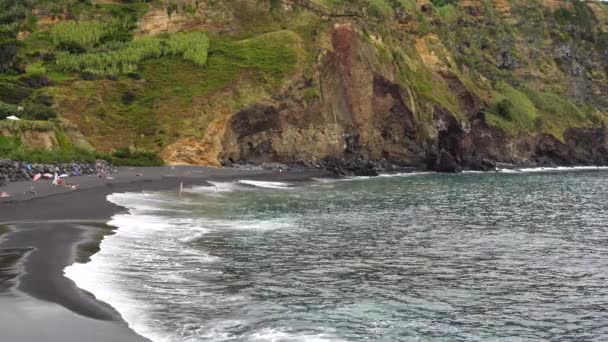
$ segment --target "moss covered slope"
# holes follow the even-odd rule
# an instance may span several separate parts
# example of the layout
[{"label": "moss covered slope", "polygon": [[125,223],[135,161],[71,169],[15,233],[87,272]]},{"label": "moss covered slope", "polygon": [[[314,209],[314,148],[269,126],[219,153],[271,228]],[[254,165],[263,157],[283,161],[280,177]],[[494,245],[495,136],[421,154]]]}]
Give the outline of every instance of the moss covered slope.
[{"label": "moss covered slope", "polygon": [[[126,149],[159,153],[168,162],[218,165],[247,161],[309,162],[329,157],[371,159],[440,169],[447,165],[478,168],[486,160],[520,163],[608,163],[604,136],[608,97],[608,5],[595,1],[545,0],[381,0],[205,1],[201,0],[143,1],[30,1],[22,6],[23,14],[4,22],[5,44],[16,47],[0,61],[1,110],[8,113],[24,107],[23,115],[32,119],[54,118],[78,128],[95,149],[105,152]],[[17,8],[11,1],[3,0],[2,7]]]}]

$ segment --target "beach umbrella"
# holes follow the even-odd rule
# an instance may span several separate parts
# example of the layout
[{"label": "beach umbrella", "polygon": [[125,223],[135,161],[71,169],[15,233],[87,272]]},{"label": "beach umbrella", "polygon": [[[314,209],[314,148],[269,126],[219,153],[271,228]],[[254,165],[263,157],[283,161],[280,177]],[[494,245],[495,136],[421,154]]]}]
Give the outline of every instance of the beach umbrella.
[{"label": "beach umbrella", "polygon": [[70,177],[66,174],[62,174],[57,177],[62,178]]},{"label": "beach umbrella", "polygon": [[49,179],[54,177],[53,175],[49,173],[46,173],[42,175],[42,177],[46,178],[50,178]]},{"label": "beach umbrella", "polygon": [[37,181],[40,180],[40,179],[42,176],[43,175],[39,173],[37,174],[33,177],[33,181]]}]

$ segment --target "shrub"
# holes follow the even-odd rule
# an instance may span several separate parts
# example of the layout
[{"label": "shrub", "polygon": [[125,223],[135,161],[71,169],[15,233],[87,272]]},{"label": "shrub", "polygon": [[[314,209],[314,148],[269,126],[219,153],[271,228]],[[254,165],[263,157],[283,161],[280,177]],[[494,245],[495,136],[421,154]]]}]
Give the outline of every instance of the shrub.
[{"label": "shrub", "polygon": [[121,102],[126,105],[128,105],[132,103],[136,100],[136,95],[134,92],[130,91],[125,91],[121,97]]},{"label": "shrub", "polygon": [[504,118],[508,120],[512,120],[514,116],[513,115],[512,113],[513,109],[513,105],[510,100],[506,99],[503,99],[496,104],[496,110],[497,114]]},{"label": "shrub", "polygon": [[434,7],[442,7],[448,5],[452,5],[456,4],[457,0],[431,0],[431,4],[432,3]]},{"label": "shrub", "polygon": [[53,105],[54,104],[53,97],[52,95],[44,93],[39,93],[35,95],[33,99],[33,102],[42,104],[49,107]]},{"label": "shrub", "polygon": [[59,69],[63,71],[83,71],[87,73],[99,75],[109,75],[136,72],[138,63],[147,58],[157,58],[162,55],[162,51],[160,41],[154,38],[142,38],[126,44],[123,44],[121,48],[104,52],[96,52],[76,55],[66,52],[58,53],[56,57],[56,64]]},{"label": "shrub", "polygon": [[539,116],[538,108],[535,105],[525,93],[512,87],[503,81],[498,81],[495,87],[499,93],[496,94],[494,103],[491,108],[491,111],[487,117],[493,125],[498,126],[511,133],[516,133],[534,130],[536,124],[536,120]]},{"label": "shrub", "polygon": [[178,55],[200,66],[206,65],[209,45],[209,39],[205,34],[198,32],[192,33],[179,33],[172,35],[167,39],[148,37],[134,40],[128,43],[110,43],[84,54],[75,54],[67,52],[58,53],[56,57],[56,66],[63,71],[82,72],[99,75],[135,74],[139,65],[143,60],[151,58],[158,58],[164,55]]},{"label": "shrub", "polygon": [[315,100],[319,98],[320,98],[320,93],[318,89],[316,88],[309,88],[305,90],[304,95],[304,99],[308,102]]},{"label": "shrub", "polygon": [[25,119],[33,120],[46,121],[57,117],[57,113],[51,107],[41,104],[36,103],[34,104],[30,104],[25,107],[24,111],[24,115],[23,115]]},{"label": "shrub", "polygon": [[18,49],[21,44],[16,38],[16,34],[19,30],[19,27],[26,17],[33,2],[32,0],[0,0],[0,73],[15,71],[19,60],[18,55]]},{"label": "shrub", "polygon": [[450,4],[449,4],[442,6],[437,9],[437,12],[442,19],[446,22],[449,23],[453,23],[457,22],[458,18],[458,13],[457,9],[454,5]]},{"label": "shrub", "polygon": [[13,116],[18,116],[18,114],[20,114],[17,106],[0,102],[0,119],[5,119],[6,117]]},{"label": "shrub", "polygon": [[5,35],[0,32],[0,73],[11,71],[14,67],[17,62],[18,49],[20,44],[17,40],[11,37],[7,38],[3,37]]},{"label": "shrub", "polygon": [[0,159],[6,158],[6,156],[8,156],[20,147],[21,143],[21,142],[18,135],[16,136],[0,136]]},{"label": "shrub", "polygon": [[107,159],[107,156],[97,152],[75,147],[71,147],[54,150],[28,150],[21,147],[3,152],[0,148],[0,158],[35,163],[68,163],[77,161],[82,162],[95,162],[96,159]]},{"label": "shrub", "polygon": [[385,0],[369,0],[369,13],[374,16],[381,18],[389,18],[394,16],[394,12],[392,6]]},{"label": "shrub", "polygon": [[416,11],[416,10],[418,6],[416,0],[397,0],[399,7],[407,11],[412,12]]},{"label": "shrub", "polygon": [[133,151],[128,148],[122,148],[115,150],[112,154],[111,160],[113,165],[120,166],[160,166],[164,164],[163,160],[155,153],[151,152],[139,151]]},{"label": "shrub", "polygon": [[51,38],[53,42],[58,48],[75,53],[83,52],[100,44],[111,40],[118,35],[124,34],[124,32],[129,30],[128,25],[125,21],[115,20],[111,20],[106,22],[96,21],[75,22],[71,21],[62,22],[53,27],[51,31]]},{"label": "shrub", "polygon": [[53,83],[44,75],[33,75],[31,76],[27,76],[19,78],[19,79],[23,84],[28,86],[28,87],[36,89],[48,86],[49,86]]},{"label": "shrub", "polygon": [[6,82],[0,81],[0,101],[7,103],[13,104],[17,104],[31,95],[31,90],[16,82]]},{"label": "shrub", "polygon": [[173,55],[182,55],[184,59],[191,61],[200,66],[205,65],[207,60],[209,45],[209,39],[205,34],[198,32],[194,32],[190,33],[177,33],[170,36],[166,43],[165,53]]},{"label": "shrub", "polygon": [[560,8],[554,11],[554,16],[556,20],[559,24],[566,24],[571,22],[574,18],[574,17],[573,13],[568,10],[564,8]]}]

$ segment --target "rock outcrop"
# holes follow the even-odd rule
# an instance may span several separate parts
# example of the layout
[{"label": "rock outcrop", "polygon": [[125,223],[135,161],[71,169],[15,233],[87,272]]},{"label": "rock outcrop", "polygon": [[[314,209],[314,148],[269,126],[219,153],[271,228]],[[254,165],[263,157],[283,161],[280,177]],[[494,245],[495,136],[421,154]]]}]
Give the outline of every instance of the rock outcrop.
[{"label": "rock outcrop", "polygon": [[424,151],[416,144],[417,128],[409,94],[386,76],[375,72],[372,66],[376,62],[374,48],[361,42],[360,34],[349,25],[337,25],[332,32],[332,50],[323,55],[318,78],[320,97],[308,102],[298,98],[299,89],[290,89],[276,99],[280,103],[257,104],[244,109],[231,116],[222,137],[220,159],[223,164],[244,162],[280,161],[290,163],[320,160],[330,157],[348,161],[360,159],[369,161],[385,159],[393,163],[423,165]]},{"label": "rock outcrop", "polygon": [[[429,169],[441,172],[457,172],[463,169],[494,170],[496,163],[524,165],[604,164],[608,161],[603,154],[607,149],[603,128],[567,129],[562,140],[545,133],[511,135],[489,124],[484,113],[488,107],[487,99],[472,91],[450,67],[452,60],[438,57],[448,53],[435,35],[418,40],[415,46],[423,65],[431,70],[435,78],[446,86],[457,105],[451,109],[436,104],[423,110],[432,113],[431,124],[432,130],[422,129],[421,116],[416,114],[418,101],[410,90],[395,80],[400,73],[394,64],[381,67],[374,45],[363,38],[363,34],[350,24],[336,24],[331,33],[331,49],[319,57],[319,70],[313,79],[295,84],[269,100],[251,105],[223,118],[220,129],[209,130],[205,139],[215,141],[214,149],[200,147],[195,154],[197,143],[191,140],[184,149],[177,146],[163,150],[163,155],[179,161],[182,153],[192,156],[182,159],[187,163],[202,163],[220,166],[242,163],[280,162],[290,164],[312,164],[324,166],[340,175],[371,175],[377,173],[376,163],[383,160],[396,165]],[[497,61],[497,68],[513,70],[521,67],[518,58],[508,49],[501,49]],[[301,99],[302,89],[319,88],[320,96],[312,100]],[[570,49],[563,46],[556,48],[556,54],[567,60],[573,53]],[[219,163],[209,162],[217,156]]]}]

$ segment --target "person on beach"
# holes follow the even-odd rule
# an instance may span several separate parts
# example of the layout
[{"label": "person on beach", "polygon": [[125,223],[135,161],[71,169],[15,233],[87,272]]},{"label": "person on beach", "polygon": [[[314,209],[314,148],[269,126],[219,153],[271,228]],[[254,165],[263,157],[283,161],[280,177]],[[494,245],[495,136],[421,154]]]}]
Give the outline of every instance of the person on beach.
[{"label": "person on beach", "polygon": [[100,178],[105,178],[107,174],[104,163],[105,162],[99,159],[97,161],[96,159],[96,164],[97,176]]},{"label": "person on beach", "polygon": [[96,173],[98,177],[101,177],[101,166],[100,161],[98,158],[95,162]]}]

